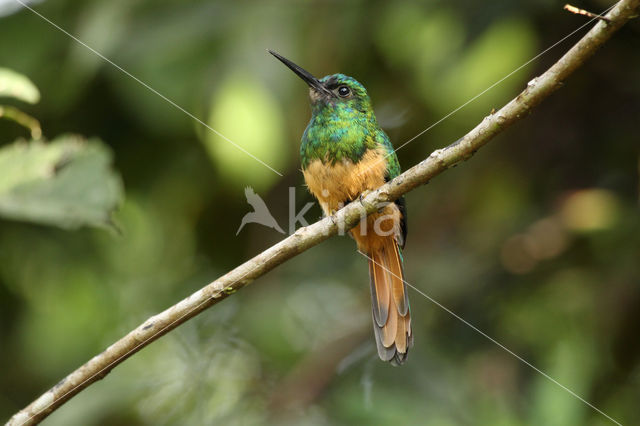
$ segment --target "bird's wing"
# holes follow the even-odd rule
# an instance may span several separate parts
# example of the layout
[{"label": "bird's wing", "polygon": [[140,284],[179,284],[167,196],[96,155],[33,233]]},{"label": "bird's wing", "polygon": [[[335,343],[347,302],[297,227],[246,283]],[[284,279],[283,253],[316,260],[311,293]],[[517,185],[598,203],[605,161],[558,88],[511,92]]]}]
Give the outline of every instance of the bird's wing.
[{"label": "bird's wing", "polygon": [[[379,130],[376,139],[385,152],[387,164],[387,173],[385,177],[385,181],[389,181],[397,176],[401,173],[401,170],[398,159],[391,142],[389,138],[383,130]],[[396,235],[396,240],[400,248],[404,248],[408,231],[407,220],[407,211],[404,197],[400,197],[395,202],[400,211],[400,235]]]}]

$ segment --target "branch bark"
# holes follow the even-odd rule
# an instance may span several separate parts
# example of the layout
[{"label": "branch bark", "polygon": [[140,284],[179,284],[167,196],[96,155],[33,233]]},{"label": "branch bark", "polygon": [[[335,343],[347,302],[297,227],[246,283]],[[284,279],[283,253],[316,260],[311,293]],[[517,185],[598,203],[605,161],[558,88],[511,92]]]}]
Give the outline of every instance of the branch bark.
[{"label": "branch bark", "polygon": [[558,61],[543,74],[530,81],[524,91],[497,112],[491,114],[462,138],[450,146],[435,151],[427,158],[362,199],[346,206],[335,214],[306,227],[300,228],[292,235],[261,253],[168,309],[152,317],[62,380],[32,403],[12,417],[7,424],[13,426],[31,425],[39,422],[71,398],[94,382],[105,377],[113,368],[150,343],[211,306],[223,300],[282,263],[345,229],[349,229],[358,223],[364,210],[369,215],[382,203],[390,202],[430,180],[450,167],[469,158],[480,148],[510,125],[523,118],[546,97],[562,86],[562,82],[579,67],[622,26],[630,19],[636,16],[640,7],[640,0],[621,0],[606,16],[611,22],[600,21]]}]

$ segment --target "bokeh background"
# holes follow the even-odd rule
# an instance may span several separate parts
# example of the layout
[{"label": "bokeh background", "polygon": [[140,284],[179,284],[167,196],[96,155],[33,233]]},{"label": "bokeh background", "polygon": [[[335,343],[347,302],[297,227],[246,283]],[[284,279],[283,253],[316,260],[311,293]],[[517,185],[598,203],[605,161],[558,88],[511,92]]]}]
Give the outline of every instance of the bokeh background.
[{"label": "bokeh background", "polygon": [[[97,180],[71,179],[110,189],[99,207],[114,214],[69,220],[70,208],[51,213],[37,203],[0,219],[0,418],[5,419],[132,328],[283,238],[278,231],[250,223],[236,236],[241,218],[251,210],[243,191],[249,185],[264,199],[282,228],[289,228],[289,187],[294,187],[297,210],[312,200],[304,188],[298,160],[299,139],[310,116],[306,86],[264,50],[271,47],[319,76],[339,72],[354,76],[368,88],[380,121],[397,147],[587,21],[562,11],[564,0],[383,2],[293,1],[255,2],[114,0],[86,1],[48,0],[31,6],[279,171],[279,177],[29,11],[17,9],[14,0],[0,1],[0,65],[28,77],[40,91],[40,102],[31,104],[7,97],[0,100],[38,119],[48,141],[69,133],[92,139],[90,145],[100,152],[101,165],[82,169]],[[468,161],[408,195],[409,233],[405,256],[408,281],[623,424],[640,424],[640,223],[639,216],[640,22],[628,24],[558,92]],[[47,418],[46,425],[258,424],[611,425],[608,420],[421,295],[410,292],[415,342],[407,364],[397,369],[377,359],[371,327],[367,267],[349,237],[336,237],[298,256],[140,352]],[[573,44],[583,30],[397,152],[404,169],[465,134],[493,109],[502,106]],[[0,120],[0,150],[10,149],[17,139],[29,140],[29,132],[11,120]],[[598,12],[612,3],[588,0],[575,5]],[[311,222],[322,214],[316,205],[305,216]]]}]

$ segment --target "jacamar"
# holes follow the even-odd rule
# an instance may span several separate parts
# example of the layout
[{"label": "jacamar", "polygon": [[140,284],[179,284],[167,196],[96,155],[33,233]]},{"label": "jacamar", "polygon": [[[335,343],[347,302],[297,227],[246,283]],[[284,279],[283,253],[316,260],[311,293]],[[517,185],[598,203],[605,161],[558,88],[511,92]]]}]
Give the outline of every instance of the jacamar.
[{"label": "jacamar", "polygon": [[[326,215],[330,215],[346,204],[377,188],[402,172],[389,138],[377,123],[370,98],[364,86],[353,78],[342,74],[334,74],[318,79],[307,71],[275,52],[268,51],[308,84],[312,113],[311,119],[302,136],[300,151],[302,170],[307,187],[318,201]],[[400,198],[370,215],[366,220],[349,231],[357,243],[358,249],[368,256],[374,332],[379,356],[382,360],[401,365],[406,359],[408,351],[413,342],[407,289],[404,279],[402,251],[407,233],[405,199]]]}]

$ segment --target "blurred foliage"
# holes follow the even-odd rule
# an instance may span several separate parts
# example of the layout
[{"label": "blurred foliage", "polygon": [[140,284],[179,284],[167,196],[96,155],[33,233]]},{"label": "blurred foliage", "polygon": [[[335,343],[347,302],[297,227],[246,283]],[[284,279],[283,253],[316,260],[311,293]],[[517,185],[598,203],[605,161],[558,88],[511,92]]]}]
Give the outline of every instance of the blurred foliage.
[{"label": "blurred foliage", "polygon": [[[281,239],[279,232],[250,223],[235,237],[241,219],[249,210],[242,188],[253,186],[284,230],[291,214],[311,202],[299,173],[298,143],[310,115],[305,85],[264,51],[271,47],[319,76],[339,71],[354,76],[368,88],[380,120],[397,147],[584,23],[584,18],[561,11],[564,2],[534,0],[481,2],[286,1],[264,2],[51,0],[36,4],[37,10],[133,75],[285,175],[277,175],[27,10],[19,11],[7,0],[0,2],[0,66],[22,75],[19,93],[43,93],[40,103],[15,107],[40,121],[45,135],[83,134],[89,141],[60,135],[51,142],[12,142],[24,135],[24,128],[9,120],[0,120],[0,153],[33,158],[32,181],[19,190],[30,203],[58,193],[64,202],[27,210],[41,222],[66,226],[105,223],[98,211],[114,202],[120,184],[106,169],[112,158],[128,192],[115,216],[121,235],[89,227],[72,230],[0,219],[0,362],[7,367],[0,374],[0,413],[5,419],[139,323]],[[622,423],[640,424],[640,341],[637,337],[640,307],[639,139],[636,125],[640,112],[640,23],[632,22],[531,115],[463,164],[408,195],[409,235],[405,256],[408,281]],[[405,366],[396,369],[376,359],[371,330],[366,264],[349,238],[334,238],[277,268],[259,281],[149,346],[65,405],[43,423],[52,425],[233,424],[413,424],[442,425],[609,424],[605,418],[422,296],[411,293],[415,345]],[[397,152],[404,169],[463,135],[493,109],[500,107],[577,40],[577,34]],[[17,184],[14,159],[0,165],[0,201]],[[87,216],[60,222],[57,213],[70,203]],[[579,6],[598,12],[610,4],[592,0]],[[88,186],[100,188],[90,200],[76,194]],[[316,205],[304,217],[311,222],[321,215]]]},{"label": "blurred foliage", "polygon": [[10,218],[45,224],[52,224],[65,228],[75,228],[83,225],[104,226],[112,226],[111,215],[122,195],[119,178],[110,171],[109,164],[111,159],[108,150],[97,140],[88,141],[72,136],[64,136],[46,144],[39,141],[17,142],[0,150],[0,215]]},{"label": "blurred foliage", "polygon": [[[28,128],[35,140],[28,142],[20,140],[0,149],[0,217],[45,224],[56,225],[65,228],[75,228],[85,225],[113,227],[111,215],[122,198],[121,180],[110,168],[111,158],[110,151],[98,140],[87,141],[77,136],[62,136],[49,143],[40,140],[41,132],[40,124],[33,118],[12,106],[0,106],[0,115]],[[27,77],[8,69],[0,68],[0,96],[8,97],[30,103],[37,103],[41,97],[38,89]]]},{"label": "blurred foliage", "polygon": [[[37,88],[27,77],[6,68],[0,68],[0,98],[6,97],[33,104],[38,102],[40,98],[40,94]],[[32,138],[39,139],[42,135],[40,124],[36,119],[30,116],[19,109],[10,105],[0,105],[0,118],[14,121],[15,123],[24,127],[30,130]]]},{"label": "blurred foliage", "polygon": [[0,68],[0,97],[9,97],[33,104],[37,103],[40,99],[40,94],[37,88],[27,77],[6,68]]},{"label": "blurred foliage", "polygon": [[234,143],[220,143],[220,135],[205,130],[204,142],[208,151],[219,169],[241,188],[243,179],[251,182],[260,190],[268,189],[280,177],[264,165],[255,168],[256,159],[265,162],[269,167],[279,170],[286,162],[286,157],[281,154],[287,147],[283,132],[283,118],[271,93],[250,75],[236,72],[227,81],[223,81],[221,89],[213,99],[209,124],[232,141],[242,141],[242,151]]}]

